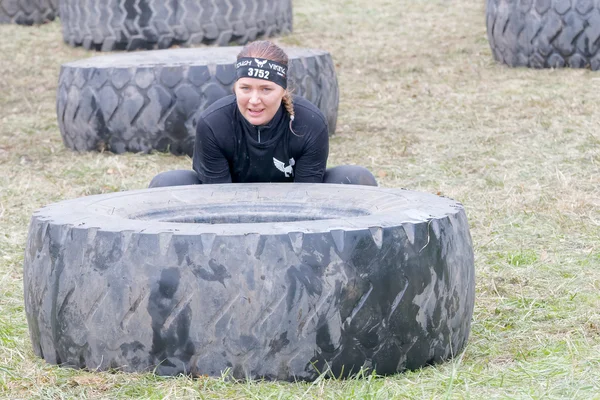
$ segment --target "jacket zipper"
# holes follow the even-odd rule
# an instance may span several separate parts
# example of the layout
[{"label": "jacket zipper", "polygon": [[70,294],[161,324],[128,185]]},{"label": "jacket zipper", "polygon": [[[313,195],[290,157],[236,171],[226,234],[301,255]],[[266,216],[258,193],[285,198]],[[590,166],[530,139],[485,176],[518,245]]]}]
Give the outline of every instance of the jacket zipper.
[{"label": "jacket zipper", "polygon": [[260,136],[260,128],[257,128],[258,134],[258,143],[262,142],[261,141]]}]

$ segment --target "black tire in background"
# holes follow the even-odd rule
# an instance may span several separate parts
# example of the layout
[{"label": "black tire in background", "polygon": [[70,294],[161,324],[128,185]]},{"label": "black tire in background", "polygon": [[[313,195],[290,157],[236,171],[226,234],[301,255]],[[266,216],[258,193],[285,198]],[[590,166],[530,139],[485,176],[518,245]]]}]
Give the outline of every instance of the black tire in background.
[{"label": "black tire in background", "polygon": [[312,184],[228,184],[169,187],[91,196],[52,204],[34,212],[29,228],[24,265],[24,296],[30,335],[35,353],[50,363],[94,370],[156,371],[160,375],[188,374],[218,376],[228,367],[235,378],[261,378],[285,380],[312,380],[329,367],[335,376],[349,376],[363,367],[385,375],[436,363],[459,354],[468,340],[474,304],[475,286],[473,249],[464,207],[453,200],[419,192],[354,185]]},{"label": "black tire in background", "polygon": [[570,67],[577,68],[590,68],[597,71],[600,67],[600,4],[591,0],[570,1],[554,0],[537,1],[487,0],[486,16],[488,37],[494,58],[499,62],[515,67],[552,68]]},{"label": "black tire in background", "polygon": [[[115,153],[132,152],[169,151],[175,154],[192,154],[197,118],[202,111],[216,100],[232,93],[235,76],[235,62],[241,46],[185,49],[175,49],[105,55],[64,64],[61,69],[57,94],[57,109],[59,128],[66,146],[76,151],[107,150]],[[338,84],[333,62],[329,53],[321,50],[298,48],[284,48],[289,57],[289,75],[294,93],[308,99],[322,111],[328,122],[330,135],[335,132],[339,99]]]},{"label": "black tire in background", "polygon": [[215,44],[221,46],[231,43],[244,44],[255,39],[289,33],[292,29],[292,0],[286,0],[135,0],[61,0],[60,9],[64,41],[70,45],[105,51],[117,50],[162,49],[175,45]]},{"label": "black tire in background", "polygon": [[58,12],[58,0],[0,0],[0,23],[14,23],[24,25],[40,24],[54,20]]}]

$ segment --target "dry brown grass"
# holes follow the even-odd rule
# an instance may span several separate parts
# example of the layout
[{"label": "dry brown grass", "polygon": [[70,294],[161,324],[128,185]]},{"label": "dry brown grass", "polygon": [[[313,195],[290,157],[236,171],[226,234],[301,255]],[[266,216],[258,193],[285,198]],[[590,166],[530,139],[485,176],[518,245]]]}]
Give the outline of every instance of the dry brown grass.
[{"label": "dry brown grass", "polygon": [[295,2],[295,32],[278,43],[330,50],[336,64],[341,93],[338,131],[331,141],[330,164],[360,164],[369,167],[384,185],[444,194],[465,203],[476,253],[477,293],[472,335],[466,353],[452,362],[395,377],[341,382],[320,381],[312,385],[256,384],[232,385],[216,378],[196,381],[121,374],[93,374],[51,367],[32,356],[22,302],[22,261],[29,217],[34,210],[53,201],[96,193],[143,188],[158,171],[190,167],[190,159],[161,154],[144,155],[74,154],[63,147],[55,116],[55,92],[60,64],[96,54],[63,45],[58,22],[38,27],[0,26],[0,308],[0,393],[9,398],[114,397],[299,398],[488,397],[499,398],[599,398],[600,389],[600,174],[600,115],[597,111],[599,74],[586,70],[543,70],[511,69],[493,62],[486,38],[483,1],[409,1],[305,0]]}]

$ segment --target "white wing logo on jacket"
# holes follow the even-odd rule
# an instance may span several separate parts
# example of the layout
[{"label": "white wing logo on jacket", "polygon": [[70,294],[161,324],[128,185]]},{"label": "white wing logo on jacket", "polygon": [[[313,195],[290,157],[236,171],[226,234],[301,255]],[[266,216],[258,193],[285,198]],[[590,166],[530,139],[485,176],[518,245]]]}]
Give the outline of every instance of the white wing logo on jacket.
[{"label": "white wing logo on jacket", "polygon": [[284,173],[286,178],[287,177],[294,176],[293,166],[295,165],[295,161],[292,157],[289,161],[289,165],[285,167],[285,163],[273,157],[273,161],[276,168],[280,171]]},{"label": "white wing logo on jacket", "polygon": [[258,66],[259,68],[263,68],[266,63],[269,60],[265,60],[261,61],[255,58],[254,60]]}]

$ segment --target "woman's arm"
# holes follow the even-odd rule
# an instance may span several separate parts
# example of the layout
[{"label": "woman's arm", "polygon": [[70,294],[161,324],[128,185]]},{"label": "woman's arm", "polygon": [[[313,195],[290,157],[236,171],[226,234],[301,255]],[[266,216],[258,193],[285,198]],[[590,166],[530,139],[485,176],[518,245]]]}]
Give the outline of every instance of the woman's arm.
[{"label": "woman's arm", "polygon": [[211,128],[207,125],[202,117],[198,122],[196,130],[196,135],[193,158],[193,169],[197,174],[199,179],[203,184],[226,183],[231,183],[232,180],[228,161]]},{"label": "woman's arm", "polygon": [[321,131],[315,134],[307,134],[308,136],[301,155],[296,161],[294,175],[294,182],[321,183],[326,169],[328,154],[328,148],[329,138],[326,124]]}]

